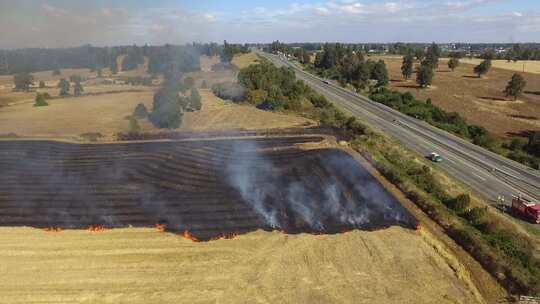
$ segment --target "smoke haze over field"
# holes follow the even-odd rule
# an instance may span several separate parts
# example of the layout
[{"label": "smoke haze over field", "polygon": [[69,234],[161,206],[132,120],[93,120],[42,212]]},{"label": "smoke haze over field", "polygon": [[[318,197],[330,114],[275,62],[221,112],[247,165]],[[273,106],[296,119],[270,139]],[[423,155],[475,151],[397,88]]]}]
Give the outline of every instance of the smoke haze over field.
[{"label": "smoke haze over field", "polygon": [[432,42],[462,41],[467,42],[535,42],[540,36],[540,8],[536,0],[500,1],[496,0],[428,1],[413,0],[393,1],[357,0],[293,1],[192,1],[151,1],[147,0],[127,1],[78,1],[56,0],[28,0],[16,1],[0,0],[0,48],[47,47],[60,47],[77,46],[89,43],[95,45],[110,45],[153,44],[219,41],[226,39],[233,42],[269,42],[277,39],[287,42],[322,41],[371,42]]}]

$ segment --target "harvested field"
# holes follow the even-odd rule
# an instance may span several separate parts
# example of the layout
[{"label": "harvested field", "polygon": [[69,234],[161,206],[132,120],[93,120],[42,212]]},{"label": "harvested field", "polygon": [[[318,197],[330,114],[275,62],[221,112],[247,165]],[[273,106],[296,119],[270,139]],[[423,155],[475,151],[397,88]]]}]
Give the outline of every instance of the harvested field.
[{"label": "harvested field", "polygon": [[287,235],[277,232],[258,231],[240,236],[233,240],[223,240],[204,243],[195,243],[175,235],[147,228],[114,229],[100,233],[81,231],[66,231],[59,233],[51,233],[29,228],[0,228],[0,295],[2,303],[195,303],[414,303],[468,304],[478,303],[467,288],[436,250],[415,232],[398,227],[370,232],[356,230],[345,234],[327,235]]},{"label": "harvested field", "polygon": [[415,74],[410,81],[404,81],[401,75],[401,69],[402,58],[397,57],[371,56],[373,60],[383,59],[386,63],[390,74],[390,87],[402,92],[410,92],[418,98],[424,100],[431,98],[433,103],[448,111],[458,112],[464,115],[470,123],[485,127],[492,132],[500,136],[506,137],[521,133],[527,130],[540,130],[540,74],[522,73],[527,82],[525,93],[517,102],[507,99],[502,92],[513,74],[513,71],[493,67],[485,77],[477,78],[473,73],[473,65],[463,63],[453,72],[448,69],[446,60],[441,60],[434,78],[433,88],[419,89],[414,80]]},{"label": "harvested field", "polygon": [[[492,66],[496,68],[513,71],[520,72],[540,74],[540,61],[526,60],[528,61],[519,60],[515,62],[513,61],[508,62],[507,60],[492,60]],[[484,60],[475,58],[473,59],[464,58],[460,60],[464,63],[474,65],[478,65]]]},{"label": "harvested field", "polygon": [[239,55],[235,55],[232,61],[232,63],[238,67],[240,69],[244,68],[248,66],[257,62],[258,58],[258,57],[255,53],[251,52],[248,53]]},{"label": "harvested field", "polygon": [[67,138],[71,138],[84,133],[92,133],[97,132],[109,137],[118,132],[128,132],[128,121],[124,118],[131,114],[136,105],[141,102],[151,109],[152,103],[153,91],[147,89],[142,92],[128,92],[93,96],[73,97],[50,100],[48,107],[34,107],[32,100],[11,106],[0,108],[0,127],[1,133],[15,133],[21,136]]},{"label": "harvested field", "polygon": [[[0,97],[17,99],[10,106],[0,107],[0,134],[14,133],[20,136],[50,138],[64,138],[75,139],[85,133],[101,133],[104,137],[100,140],[114,140],[117,133],[129,131],[129,123],[125,117],[131,114],[138,103],[144,103],[148,110],[152,109],[153,88],[146,87],[113,85],[109,86],[102,85],[88,88],[86,94],[106,94],[94,96],[71,97],[49,100],[49,107],[33,107],[34,93],[13,92]],[[247,129],[245,130],[276,128],[307,127],[317,125],[314,121],[305,118],[260,110],[253,107],[235,104],[225,101],[217,97],[209,89],[201,89],[200,94],[202,98],[202,110],[195,112],[186,112],[183,117],[183,123],[178,131],[206,131],[230,129]],[[160,132],[146,119],[140,119],[139,124],[142,132]],[[122,92],[121,88],[134,91]],[[58,94],[56,89],[53,94]]]},{"label": "harvested field", "polygon": [[150,227],[157,223],[165,224],[171,231],[182,232],[186,230],[199,239],[208,239],[222,235],[237,234],[260,229],[279,229],[291,233],[305,232],[332,233],[358,228],[373,229],[395,225],[411,227],[416,223],[400,204],[346,153],[329,149],[303,151],[291,146],[299,143],[320,141],[316,136],[261,140],[197,141],[158,143],[84,145],[49,142],[19,141],[0,141],[0,168],[3,173],[0,179],[0,226],[15,226],[85,228],[94,225],[110,227]]},{"label": "harvested field", "polygon": [[240,105],[225,101],[216,96],[209,90],[201,89],[200,92],[202,99],[202,107],[201,111],[184,114],[183,123],[180,130],[185,131],[217,130],[236,129],[244,129],[248,130],[253,129],[282,128],[301,127],[313,126],[317,124],[312,120],[292,115],[282,114],[261,110],[249,105]]},{"label": "harvested field", "polygon": [[[0,236],[0,296],[7,303],[51,302],[76,303],[162,302],[195,303],[219,302],[224,303],[430,303],[435,299],[441,303],[479,303],[470,283],[456,273],[455,266],[426,235],[410,229],[417,221],[370,174],[346,153],[331,149],[298,150],[296,144],[317,141],[313,136],[251,140],[220,140],[149,143],[85,145],[40,141],[0,141],[0,213]],[[85,228],[91,225],[109,227],[133,227],[94,232],[81,230],[47,231],[35,228]],[[185,229],[200,240],[225,235],[237,235],[232,238],[207,242],[192,242],[181,235]],[[163,224],[170,233],[163,233],[152,227],[157,223]]]}]

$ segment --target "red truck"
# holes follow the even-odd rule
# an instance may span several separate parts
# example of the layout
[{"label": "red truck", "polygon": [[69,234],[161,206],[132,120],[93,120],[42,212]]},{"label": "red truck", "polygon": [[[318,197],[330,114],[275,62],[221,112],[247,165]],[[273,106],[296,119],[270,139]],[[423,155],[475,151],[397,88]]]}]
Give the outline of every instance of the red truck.
[{"label": "red truck", "polygon": [[518,196],[513,196],[512,201],[512,211],[522,216],[523,217],[528,219],[537,224],[540,224],[540,204],[528,201]]}]

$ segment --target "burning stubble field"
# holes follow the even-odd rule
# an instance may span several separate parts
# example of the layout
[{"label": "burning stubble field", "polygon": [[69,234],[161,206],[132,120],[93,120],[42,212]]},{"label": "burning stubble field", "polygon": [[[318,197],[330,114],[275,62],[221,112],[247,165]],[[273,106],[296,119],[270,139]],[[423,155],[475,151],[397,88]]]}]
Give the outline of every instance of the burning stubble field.
[{"label": "burning stubble field", "polygon": [[540,74],[528,73],[521,73],[527,82],[525,94],[516,101],[506,98],[503,91],[514,72],[508,68],[498,68],[496,64],[483,78],[477,78],[473,72],[474,64],[463,63],[453,72],[448,68],[446,59],[440,59],[439,67],[436,71],[432,87],[427,89],[419,89],[414,80],[415,74],[409,82],[404,80],[401,73],[402,57],[372,56],[372,60],[385,60],[390,76],[390,87],[402,92],[410,92],[421,100],[431,98],[433,103],[448,111],[462,113],[470,123],[482,126],[500,136],[506,137],[529,130],[540,130]]},{"label": "burning stubble field", "polygon": [[[414,230],[416,220],[364,169],[347,153],[334,149],[299,150],[295,145],[320,141],[318,137],[290,137],[286,138],[80,145],[45,141],[0,141],[0,216],[1,299],[7,303],[51,302],[62,303],[126,302],[139,303],[172,301],[190,303],[286,302],[335,303],[428,303],[435,299],[442,303],[477,303],[472,287],[459,277],[439,252]],[[207,242],[192,241],[218,239]]]}]

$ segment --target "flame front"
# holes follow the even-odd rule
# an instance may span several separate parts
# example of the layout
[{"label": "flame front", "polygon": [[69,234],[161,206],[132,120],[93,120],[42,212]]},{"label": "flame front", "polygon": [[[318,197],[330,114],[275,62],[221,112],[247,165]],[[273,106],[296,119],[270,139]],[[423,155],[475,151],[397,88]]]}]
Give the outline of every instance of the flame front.
[{"label": "flame front", "polygon": [[159,224],[155,224],[155,228],[160,232],[165,232],[166,230],[166,228],[165,224],[161,224],[157,223]]},{"label": "flame front", "polygon": [[62,232],[64,229],[60,227],[47,227],[42,229],[45,231],[48,232]]},{"label": "flame front", "polygon": [[198,242],[201,241],[194,236],[190,234],[188,230],[184,230],[183,235],[183,237],[190,240],[194,242]]},{"label": "flame front", "polygon": [[107,230],[107,228],[102,225],[92,225],[87,228],[87,231],[92,232],[102,232]]}]

